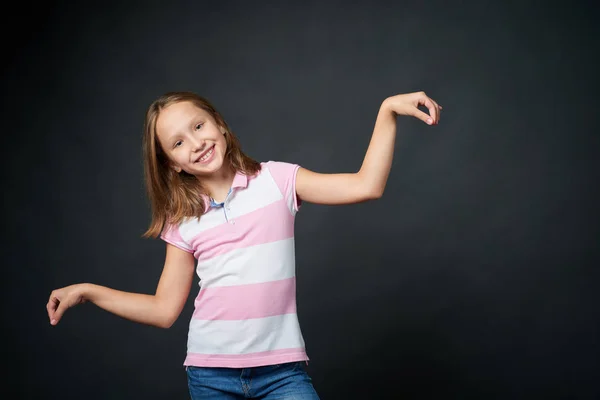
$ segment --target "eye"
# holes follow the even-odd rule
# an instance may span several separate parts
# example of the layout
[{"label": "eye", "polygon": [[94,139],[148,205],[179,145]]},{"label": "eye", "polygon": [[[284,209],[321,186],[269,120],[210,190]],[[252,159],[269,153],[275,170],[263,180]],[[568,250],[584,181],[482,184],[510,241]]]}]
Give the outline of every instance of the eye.
[{"label": "eye", "polygon": [[195,125],[195,129],[198,130],[203,126],[203,123],[199,123]]},{"label": "eye", "polygon": [[174,143],[173,147],[175,148],[181,146],[183,142],[180,140],[178,140],[178,141]]}]

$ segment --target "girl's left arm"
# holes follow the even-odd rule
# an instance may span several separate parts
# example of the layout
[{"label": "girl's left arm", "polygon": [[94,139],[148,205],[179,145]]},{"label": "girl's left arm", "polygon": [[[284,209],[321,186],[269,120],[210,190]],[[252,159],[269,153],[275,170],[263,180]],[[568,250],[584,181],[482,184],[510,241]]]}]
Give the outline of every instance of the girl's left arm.
[{"label": "girl's left arm", "polygon": [[[423,92],[416,92],[393,96],[384,100],[380,108],[376,121],[372,137],[360,170],[355,173],[324,174],[315,172],[302,168],[298,170],[296,180],[296,192],[299,198],[303,201],[311,203],[332,205],[357,203],[380,198],[383,194],[387,181],[392,163],[396,134],[396,116],[401,115],[413,116],[430,125],[438,125],[442,107]],[[429,114],[419,110],[419,105],[428,108]]]}]

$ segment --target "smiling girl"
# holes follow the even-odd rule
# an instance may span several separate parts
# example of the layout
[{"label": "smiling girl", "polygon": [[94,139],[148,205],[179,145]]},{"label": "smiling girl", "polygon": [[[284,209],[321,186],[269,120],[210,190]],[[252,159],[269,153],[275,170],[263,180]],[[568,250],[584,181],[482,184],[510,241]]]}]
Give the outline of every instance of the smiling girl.
[{"label": "smiling girl", "polygon": [[[208,100],[190,92],[174,92],[163,95],[150,105],[146,116],[143,145],[147,191],[152,208],[152,218],[145,237],[161,237],[166,243],[166,260],[154,295],[125,292],[89,283],[74,284],[52,291],[46,308],[52,325],[56,325],[68,308],[87,301],[118,316],[140,323],[165,328],[170,327],[179,316],[188,297],[195,273],[201,279],[188,334],[187,355],[183,363],[186,367],[191,398],[250,399],[319,399],[304,366],[308,358],[296,310],[294,219],[303,202],[332,205],[357,203],[377,199],[383,195],[393,159],[396,134],[396,115],[414,116],[429,125],[438,125],[441,107],[423,92],[396,95],[386,98],[381,104],[370,143],[360,169],[353,173],[321,174],[291,163],[274,161],[258,162],[244,154],[237,139],[221,115]],[[426,107],[428,114],[418,108]]]}]

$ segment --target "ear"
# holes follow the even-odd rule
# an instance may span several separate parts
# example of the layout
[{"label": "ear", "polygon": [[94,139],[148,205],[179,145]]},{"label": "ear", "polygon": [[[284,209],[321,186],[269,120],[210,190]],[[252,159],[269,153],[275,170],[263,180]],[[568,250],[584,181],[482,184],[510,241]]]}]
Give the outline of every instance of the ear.
[{"label": "ear", "polygon": [[182,169],[178,166],[173,164],[171,164],[171,168],[172,168],[178,173],[180,173]]}]

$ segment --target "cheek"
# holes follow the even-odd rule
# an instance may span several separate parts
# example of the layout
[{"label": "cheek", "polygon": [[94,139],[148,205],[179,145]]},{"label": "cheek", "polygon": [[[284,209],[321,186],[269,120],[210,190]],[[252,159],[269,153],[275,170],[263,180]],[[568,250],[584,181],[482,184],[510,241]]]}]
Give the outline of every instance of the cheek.
[{"label": "cheek", "polygon": [[227,140],[226,141],[225,136],[222,135],[223,136],[219,139],[219,143],[224,155],[227,151],[228,147]]}]

